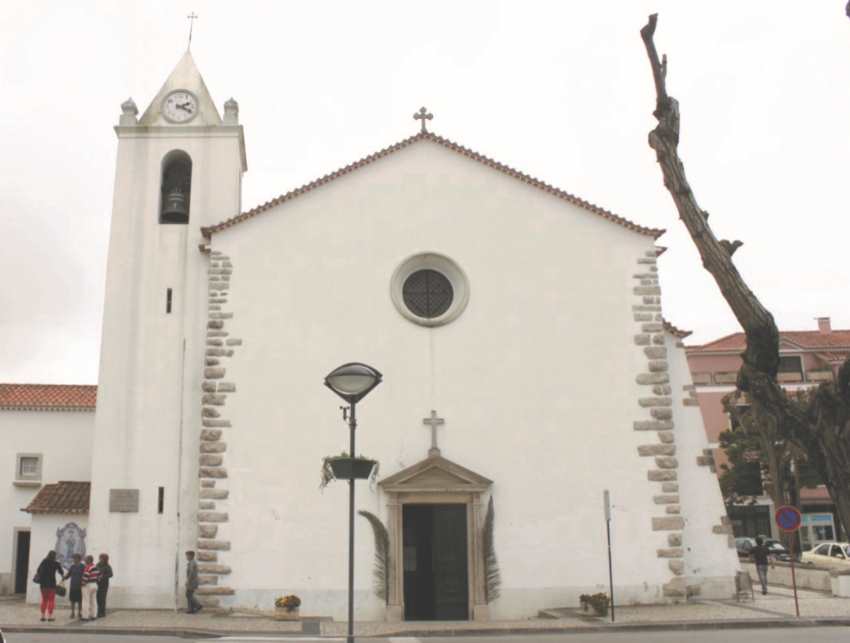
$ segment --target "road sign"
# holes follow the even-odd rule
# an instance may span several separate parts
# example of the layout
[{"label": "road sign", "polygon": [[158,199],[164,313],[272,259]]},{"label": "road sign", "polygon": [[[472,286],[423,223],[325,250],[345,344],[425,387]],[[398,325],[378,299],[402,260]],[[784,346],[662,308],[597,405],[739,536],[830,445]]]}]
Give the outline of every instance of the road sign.
[{"label": "road sign", "polygon": [[780,506],[775,513],[775,520],[778,527],[784,531],[791,532],[798,530],[800,528],[802,521],[802,517],[799,510],[792,506]]}]

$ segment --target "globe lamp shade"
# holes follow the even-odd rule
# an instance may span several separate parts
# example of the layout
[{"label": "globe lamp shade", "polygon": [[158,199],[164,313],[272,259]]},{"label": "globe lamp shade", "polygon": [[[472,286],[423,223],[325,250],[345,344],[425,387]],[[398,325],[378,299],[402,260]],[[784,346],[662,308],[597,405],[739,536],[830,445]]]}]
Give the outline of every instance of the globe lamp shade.
[{"label": "globe lamp shade", "polygon": [[347,363],[333,370],[325,379],[325,385],[349,403],[355,403],[364,397],[376,386],[381,382],[382,376],[377,370],[365,364],[359,363]]}]

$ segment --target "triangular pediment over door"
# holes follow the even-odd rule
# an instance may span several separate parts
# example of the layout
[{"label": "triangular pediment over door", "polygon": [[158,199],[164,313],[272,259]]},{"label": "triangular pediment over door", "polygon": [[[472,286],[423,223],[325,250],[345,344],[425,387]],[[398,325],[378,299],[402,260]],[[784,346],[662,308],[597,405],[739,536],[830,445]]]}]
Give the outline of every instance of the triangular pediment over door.
[{"label": "triangular pediment over door", "polygon": [[387,493],[432,493],[436,492],[451,493],[480,493],[486,491],[492,484],[491,480],[471,470],[461,466],[439,455],[435,455],[427,458],[390,476],[378,484]]}]

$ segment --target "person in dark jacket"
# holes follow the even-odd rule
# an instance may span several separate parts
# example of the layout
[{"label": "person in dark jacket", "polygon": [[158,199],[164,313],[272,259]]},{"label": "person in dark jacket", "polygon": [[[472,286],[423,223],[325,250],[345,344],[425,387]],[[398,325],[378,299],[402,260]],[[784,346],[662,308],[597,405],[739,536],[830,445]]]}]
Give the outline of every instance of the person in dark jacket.
[{"label": "person in dark jacket", "polygon": [[40,585],[42,598],[40,606],[41,616],[41,621],[54,621],[53,614],[55,607],[55,599],[57,583],[56,578],[57,573],[60,579],[64,576],[64,571],[56,559],[56,551],[50,550],[45,558],[40,563],[35,576],[34,581]]},{"label": "person in dark jacket", "polygon": [[100,553],[97,565],[99,573],[97,584],[97,618],[101,618],[106,616],[106,603],[109,586],[109,580],[113,575],[113,571],[109,563],[109,556],[105,553]]},{"label": "person in dark jacket", "polygon": [[186,570],[186,583],[187,613],[192,614],[196,613],[202,609],[202,605],[194,595],[195,592],[199,586],[199,570],[197,562],[195,560],[195,551],[186,551],[186,557],[187,561]]},{"label": "person in dark jacket", "polygon": [[769,560],[771,553],[767,546],[764,545],[764,539],[760,536],[756,538],[756,545],[751,548],[749,552],[750,557],[754,561],[762,589],[762,594],[767,595],[767,572]]},{"label": "person in dark jacket", "polygon": [[71,608],[71,618],[81,618],[82,592],[82,577],[85,566],[81,563],[81,554],[74,554],[72,563],[64,577],[66,579],[70,578],[69,600]]}]

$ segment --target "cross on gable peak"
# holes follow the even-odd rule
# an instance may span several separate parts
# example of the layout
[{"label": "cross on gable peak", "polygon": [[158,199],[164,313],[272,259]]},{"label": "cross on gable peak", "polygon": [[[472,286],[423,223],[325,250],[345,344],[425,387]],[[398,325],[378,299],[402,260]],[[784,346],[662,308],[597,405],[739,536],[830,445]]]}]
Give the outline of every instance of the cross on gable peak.
[{"label": "cross on gable peak", "polygon": [[420,133],[427,133],[426,125],[426,121],[434,118],[433,114],[431,113],[423,106],[418,112],[414,113],[413,118],[421,121],[421,128]]}]

